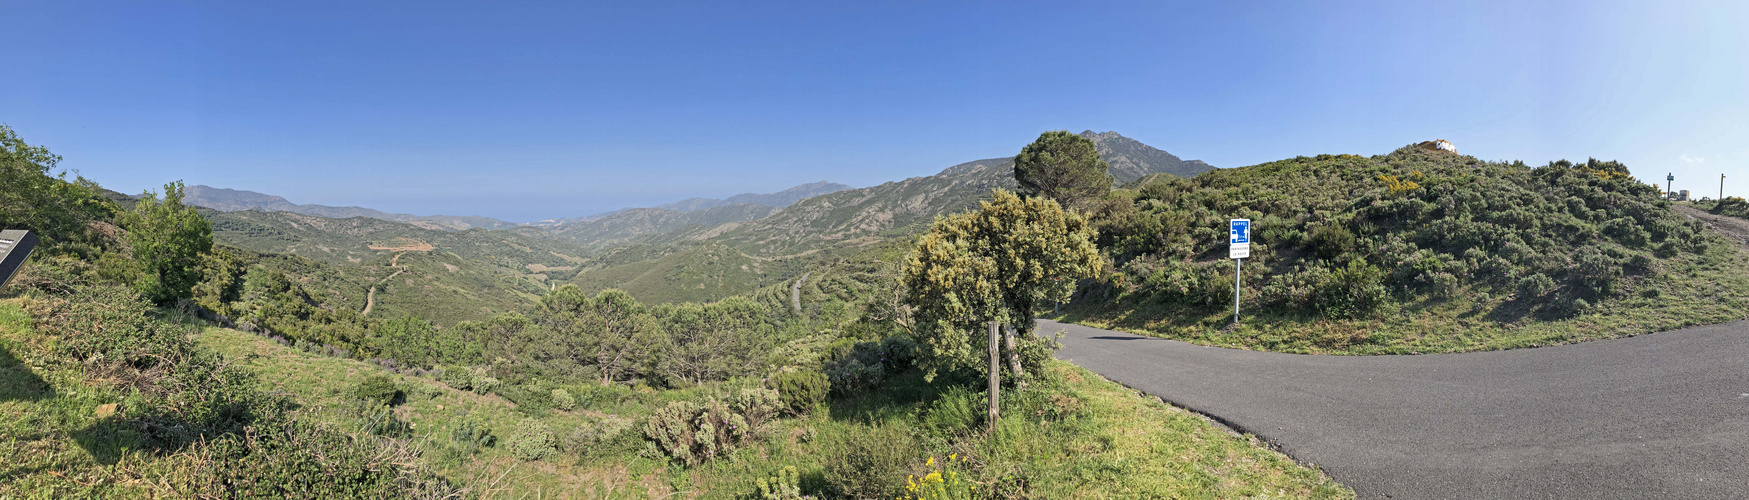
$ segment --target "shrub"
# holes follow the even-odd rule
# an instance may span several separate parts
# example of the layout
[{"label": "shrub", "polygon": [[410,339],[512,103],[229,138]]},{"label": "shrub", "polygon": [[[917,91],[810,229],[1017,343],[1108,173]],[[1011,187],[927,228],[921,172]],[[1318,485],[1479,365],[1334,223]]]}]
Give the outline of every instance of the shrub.
[{"label": "shrub", "polygon": [[1309,241],[1311,248],[1318,257],[1325,259],[1333,259],[1350,251],[1355,247],[1357,239],[1353,232],[1345,227],[1334,224],[1329,224],[1317,228],[1312,231]]},{"label": "shrub", "polygon": [[799,484],[799,474],[795,466],[786,466],[778,471],[777,475],[769,478],[761,478],[757,480],[758,498],[765,500],[793,500],[803,498]]},{"label": "shrub", "polygon": [[368,404],[376,406],[393,406],[402,403],[405,399],[405,394],[389,376],[379,374],[370,376],[359,382],[352,391],[354,397]]},{"label": "shrub", "polygon": [[483,395],[490,393],[498,386],[499,382],[496,378],[489,376],[485,367],[475,367],[470,375],[468,384],[473,392]]},{"label": "shrub", "polygon": [[918,350],[915,341],[901,335],[894,335],[877,342],[858,342],[838,359],[825,365],[824,369],[831,389],[842,395],[859,393],[884,380],[885,376],[898,373],[910,368],[914,365]]},{"label": "shrub", "polygon": [[551,400],[554,407],[564,411],[570,411],[576,408],[576,400],[569,392],[562,388],[555,388],[550,391]]},{"label": "shrub", "polygon": [[484,420],[468,415],[464,415],[456,422],[451,434],[452,441],[467,446],[470,450],[480,447],[494,447],[498,439],[491,432],[490,428]]},{"label": "shrub", "polygon": [[877,424],[872,426],[852,426],[837,440],[829,444],[823,455],[824,466],[822,472],[827,492],[833,496],[848,498],[891,498],[903,494],[903,487],[896,482],[897,478],[905,477],[907,470],[921,451],[917,438],[904,429],[888,424]]},{"label": "shrub", "polygon": [[829,381],[829,387],[835,394],[844,395],[859,394],[874,386],[885,379],[885,367],[879,363],[867,364],[859,357],[847,357],[842,360],[828,364],[825,368]]},{"label": "shrub", "polygon": [[810,371],[779,373],[771,379],[771,385],[778,393],[783,403],[783,407],[793,414],[800,415],[809,412],[818,404],[824,401],[830,390],[830,381],[824,373]]},{"label": "shrub", "polygon": [[712,397],[700,402],[676,401],[658,410],[645,424],[643,432],[659,451],[679,463],[690,466],[713,460],[734,450],[755,436],[768,418],[778,409],[779,399],[775,390],[754,388],[739,390],[725,398]]},{"label": "shrub", "polygon": [[473,373],[471,369],[454,366],[441,368],[437,370],[437,379],[441,382],[455,389],[465,391],[473,389],[471,383],[473,377]]},{"label": "shrub", "polygon": [[919,420],[922,426],[940,436],[950,436],[977,426],[985,413],[982,403],[986,396],[980,392],[976,392],[956,384],[940,394],[923,412]]},{"label": "shrub", "polygon": [[257,427],[252,433],[228,435],[212,441],[210,448],[190,455],[197,457],[197,471],[189,485],[173,485],[180,494],[203,498],[441,498],[461,495],[445,479],[419,465],[423,461],[419,451],[398,440],[352,436],[334,429],[294,420]]},{"label": "shrub", "polygon": [[392,408],[384,404],[378,404],[374,402],[364,402],[358,408],[354,420],[358,432],[364,434],[398,438],[410,436],[411,432],[411,426],[397,416]]},{"label": "shrub", "polygon": [[1523,278],[1518,282],[1517,291],[1519,298],[1527,300],[1534,300],[1543,296],[1553,291],[1556,285],[1552,279],[1540,273],[1537,273]]},{"label": "shrub", "polygon": [[602,446],[618,439],[630,428],[631,424],[628,420],[610,418],[602,420],[592,420],[577,428],[560,439],[559,448],[565,452],[577,454],[585,454]]},{"label": "shrub", "polygon": [[526,418],[519,422],[509,443],[512,454],[518,458],[527,461],[539,460],[553,451],[556,441],[554,434],[546,425],[536,418]]},{"label": "shrub", "polygon": [[1634,219],[1627,217],[1612,219],[1604,223],[1601,229],[1602,233],[1614,238],[1617,242],[1630,247],[1642,247],[1649,243],[1651,239],[1649,233],[1638,224]]},{"label": "shrub", "polygon": [[1603,250],[1595,246],[1587,246],[1580,249],[1576,253],[1574,274],[1578,281],[1602,297],[1612,293],[1614,283],[1622,276],[1622,268],[1616,260],[1605,254]]},{"label": "shrub", "polygon": [[1385,300],[1387,292],[1383,285],[1384,271],[1357,258],[1344,267],[1330,268],[1318,263],[1303,266],[1299,272],[1276,276],[1263,290],[1263,298],[1266,302],[1277,303],[1308,312],[1315,312],[1327,317],[1335,318],[1360,316],[1371,312]]}]

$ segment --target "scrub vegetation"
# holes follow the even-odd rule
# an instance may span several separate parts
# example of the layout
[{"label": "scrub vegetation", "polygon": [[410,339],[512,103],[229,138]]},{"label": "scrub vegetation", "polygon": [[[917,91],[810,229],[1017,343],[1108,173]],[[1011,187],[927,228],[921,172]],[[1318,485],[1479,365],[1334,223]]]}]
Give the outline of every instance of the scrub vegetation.
[{"label": "scrub vegetation", "polygon": [[[1647,333],[1742,318],[1749,305],[1749,267],[1742,250],[1693,219],[1674,212],[1655,187],[1633,178],[1619,162],[1558,162],[1533,168],[1520,163],[1492,162],[1410,146],[1383,156],[1324,155],[1211,172],[1189,179],[1159,180],[1115,190],[1092,216],[1114,271],[1103,281],[1082,288],[1063,319],[1222,346],[1294,352],[1365,354],[1446,352],[1514,348]],[[1243,321],[1232,326],[1233,264],[1227,259],[1224,238],[1228,218],[1253,219],[1252,257],[1244,263]]]},{"label": "scrub vegetation", "polygon": [[[854,246],[852,258],[820,261],[794,298],[788,281],[706,303],[645,303],[622,291],[469,284],[480,289],[507,288],[524,302],[469,318],[445,310],[409,311],[385,307],[361,314],[370,287],[415,285],[405,274],[459,272],[480,261],[452,252],[381,254],[356,266],[215,244],[194,208],[181,206],[177,184],[144,201],[105,192],[89,181],[51,178],[47,150],[25,146],[5,128],[8,192],[22,192],[59,212],[14,211],[1,222],[42,232],[46,242],[0,299],[0,452],[13,459],[0,466],[0,497],[154,497],[437,498],[561,496],[742,498],[755,495],[867,498],[945,494],[983,498],[1098,496],[1298,497],[1347,498],[1353,493],[1264,445],[1047,357],[1034,357],[1027,387],[1004,389],[1002,421],[985,422],[982,378],[962,367],[924,372],[934,354],[920,347],[900,271],[908,244]],[[1006,203],[1023,212],[1043,203]],[[1074,220],[1060,211],[1043,219]]]}]

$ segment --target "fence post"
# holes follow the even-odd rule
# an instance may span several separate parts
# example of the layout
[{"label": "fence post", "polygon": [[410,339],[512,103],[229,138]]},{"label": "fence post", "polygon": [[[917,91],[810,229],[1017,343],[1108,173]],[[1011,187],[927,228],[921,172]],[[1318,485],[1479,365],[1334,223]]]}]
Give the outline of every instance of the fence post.
[{"label": "fence post", "polygon": [[1000,374],[999,355],[999,323],[995,321],[989,321],[989,356],[990,360],[989,367],[989,403],[988,418],[989,426],[993,429],[999,417],[1000,386],[999,381]]}]

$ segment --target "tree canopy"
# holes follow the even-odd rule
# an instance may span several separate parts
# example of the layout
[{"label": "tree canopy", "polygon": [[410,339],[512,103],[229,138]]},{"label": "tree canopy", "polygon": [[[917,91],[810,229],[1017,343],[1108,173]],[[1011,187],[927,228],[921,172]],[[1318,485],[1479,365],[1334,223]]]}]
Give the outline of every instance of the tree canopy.
[{"label": "tree canopy", "polygon": [[134,285],[148,297],[160,304],[192,296],[192,289],[203,278],[202,259],[212,248],[212,234],[209,222],[191,207],[183,205],[183,184],[179,181],[166,184],[162,202],[154,193],[147,192],[136,204],[133,212],[126,217],[127,240],[144,276]]},{"label": "tree canopy", "polygon": [[48,247],[83,233],[87,222],[104,214],[102,200],[94,195],[96,184],[81,177],[69,182],[64,171],[52,176],[50,172],[62,158],[43,147],[27,144],[8,126],[0,124],[0,229],[27,229],[36,233]]},{"label": "tree canopy", "polygon": [[1042,133],[1034,142],[1024,147],[1015,160],[1015,177],[1019,184],[1019,193],[1026,196],[1040,196],[1056,201],[1066,208],[1085,209],[1088,202],[1098,199],[1109,193],[1113,184],[1113,178],[1108,172],[1108,165],[1101,159],[1094,142],[1085,137],[1061,130]]},{"label": "tree canopy", "polygon": [[[906,300],[913,307],[923,362],[932,377],[939,370],[967,369],[981,372],[986,369],[978,356],[987,321],[1000,321],[1028,334],[1033,330],[1032,307],[1039,300],[1066,300],[1077,279],[1096,275],[1103,261],[1094,243],[1096,235],[1083,216],[1063,209],[1056,201],[1040,198],[1022,198],[1011,192],[996,189],[992,201],[982,202],[979,210],[938,219],[907,259],[902,279],[912,292]],[[1041,347],[1043,340],[1024,334],[1022,351]]]}]

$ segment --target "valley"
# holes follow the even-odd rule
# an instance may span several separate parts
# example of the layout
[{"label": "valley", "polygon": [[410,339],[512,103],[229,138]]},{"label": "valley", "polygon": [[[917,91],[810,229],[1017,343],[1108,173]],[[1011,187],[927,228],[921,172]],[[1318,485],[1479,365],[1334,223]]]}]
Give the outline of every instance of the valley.
[{"label": "valley", "polygon": [[[1137,349],[1111,349],[1088,325],[1243,350],[1352,355],[1520,350],[1741,320],[1749,305],[1749,253],[1734,239],[1741,219],[1667,201],[1612,162],[1503,163],[1410,146],[1377,156],[1319,155],[1224,170],[1186,161],[1111,132],[1045,133],[1019,157],[962,162],[939,173],[857,189],[817,183],[818,194],[762,204],[701,200],[497,229],[251,209],[227,211],[182,205],[179,185],[166,186],[164,201],[69,185],[87,223],[46,232],[55,246],[0,301],[0,344],[8,355],[1,413],[23,423],[63,414],[40,435],[9,427],[11,453],[60,450],[22,471],[0,493],[39,490],[66,478],[88,495],[149,496],[168,491],[287,491],[284,485],[418,497],[732,497],[788,491],[847,498],[888,497],[927,488],[961,498],[1174,496],[1347,498],[1397,490],[1335,452],[1296,444],[1335,425],[1297,433],[1262,430],[1250,410],[1134,371]],[[156,209],[204,222],[210,247],[191,266],[154,271],[141,249]],[[1052,317],[1019,328],[1003,363],[964,363],[984,345],[956,308],[985,308],[1008,318]],[[1246,315],[1230,324],[1231,282],[1220,237],[1229,216],[1248,217],[1260,227],[1239,293]],[[1076,191],[1042,192],[1040,182],[1063,182],[1028,153],[1038,148],[1074,148],[1098,174]],[[347,479],[257,481],[300,474],[301,463],[357,471]],[[1032,274],[1030,286],[978,265],[1028,263],[1058,274]],[[191,472],[212,466],[180,451],[227,454],[216,483],[196,480]],[[150,299],[165,276],[187,270],[186,296]],[[163,386],[161,373],[216,371],[211,383]],[[984,376],[1000,381],[1000,403],[986,416]],[[251,402],[214,415],[198,409],[230,400]],[[117,341],[147,331],[149,351]],[[1063,329],[1074,333],[1062,352],[1049,339]],[[1019,295],[979,295],[990,286],[1014,287]],[[117,326],[87,332],[93,317]],[[983,261],[974,251],[1012,256]],[[278,428],[270,437],[240,430]]]}]

